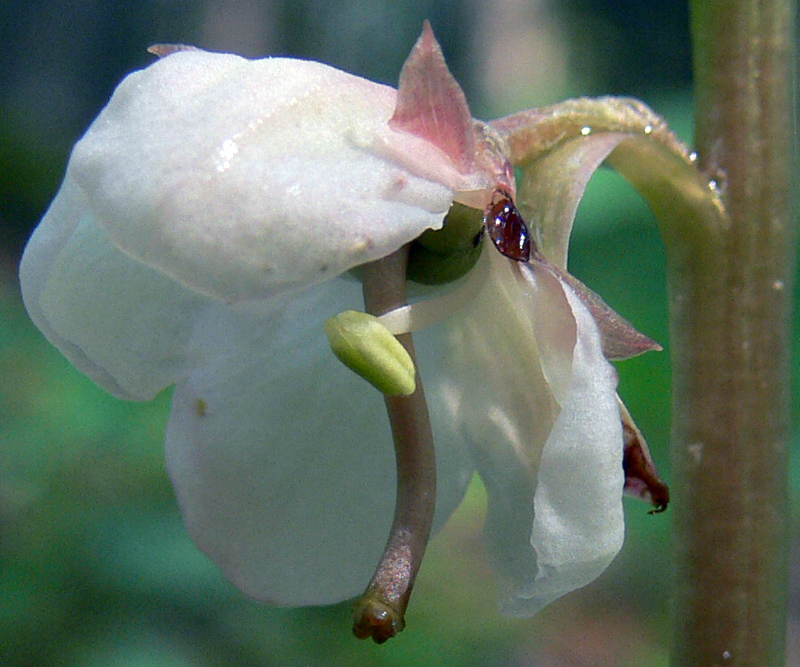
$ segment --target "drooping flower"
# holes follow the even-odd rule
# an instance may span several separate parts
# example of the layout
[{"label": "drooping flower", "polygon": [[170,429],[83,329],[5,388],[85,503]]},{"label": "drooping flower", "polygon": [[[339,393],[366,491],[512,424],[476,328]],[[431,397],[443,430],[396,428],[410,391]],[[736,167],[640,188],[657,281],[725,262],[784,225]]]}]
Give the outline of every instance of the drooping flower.
[{"label": "drooping flower", "polygon": [[[616,395],[616,374],[609,362],[656,347],[566,272],[566,247],[574,213],[590,174],[632,135],[630,127],[560,143],[531,159],[530,142],[520,151],[514,118],[492,125],[474,121],[427,23],[401,74],[398,91],[313,62],[276,58],[255,61],[190,49],[161,49],[162,59],[125,79],[73,152],[61,190],[26,248],[20,272],[25,303],[34,322],[79,369],[121,399],[147,400],[167,386],[176,385],[166,441],[168,466],[189,531],[198,545],[248,595],[283,605],[326,604],[355,596],[366,587],[388,540],[395,506],[395,467],[381,396],[335,360],[323,324],[334,315],[360,308],[361,286],[346,273],[409,247],[417,273],[433,272],[458,282],[376,320],[395,335],[415,330],[433,421],[437,466],[436,525],[441,525],[458,505],[474,469],[481,475],[490,496],[486,532],[507,613],[528,614],[598,576],[621,547],[624,530],[621,499],[623,487],[661,507],[667,498],[639,433]],[[536,215],[529,231],[517,209],[513,165],[523,153],[545,183],[525,183],[528,210]]]}]

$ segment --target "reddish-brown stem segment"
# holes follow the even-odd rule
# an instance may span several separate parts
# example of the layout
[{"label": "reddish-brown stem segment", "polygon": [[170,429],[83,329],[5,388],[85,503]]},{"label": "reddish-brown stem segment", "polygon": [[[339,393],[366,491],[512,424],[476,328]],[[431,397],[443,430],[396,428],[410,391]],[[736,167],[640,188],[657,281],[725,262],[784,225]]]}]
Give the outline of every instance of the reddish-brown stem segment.
[{"label": "reddish-brown stem segment", "polygon": [[[355,605],[353,632],[359,638],[371,638],[378,643],[383,643],[403,629],[405,611],[430,535],[435,507],[436,487],[435,456],[432,431],[422,384],[417,367],[416,390],[409,396],[386,396],[385,400],[395,444],[397,472],[397,493],[394,519],[388,542],[376,571],[365,593]],[[407,303],[406,276],[408,249],[403,248],[392,255],[362,267],[363,288],[366,308],[369,313],[378,316]],[[417,364],[410,334],[402,334],[397,337]]]},{"label": "reddish-brown stem segment", "polygon": [[796,2],[792,0],[692,0],[698,164],[718,188],[728,217],[725,228],[700,230],[693,244],[668,244],[674,367],[673,475],[676,551],[674,667],[777,667],[784,664],[787,560],[790,323],[796,236],[793,197],[794,111],[792,107]]}]

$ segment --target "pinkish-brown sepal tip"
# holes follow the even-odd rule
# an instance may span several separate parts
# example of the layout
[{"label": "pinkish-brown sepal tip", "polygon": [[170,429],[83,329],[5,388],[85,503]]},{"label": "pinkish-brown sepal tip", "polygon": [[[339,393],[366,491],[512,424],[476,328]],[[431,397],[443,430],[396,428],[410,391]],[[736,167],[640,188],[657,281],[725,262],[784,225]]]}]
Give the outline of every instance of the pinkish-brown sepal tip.
[{"label": "pinkish-brown sepal tip", "polygon": [[392,129],[409,133],[428,141],[443,151],[463,174],[471,172],[475,156],[475,138],[471,113],[464,92],[447,67],[442,50],[433,33],[430,23],[426,20],[421,34],[402,68],[399,80],[396,111],[388,123]]},{"label": "pinkish-brown sepal tip", "polygon": [[148,47],[147,51],[152,54],[162,58],[177,52],[186,51],[201,51],[202,49],[190,45],[180,44],[155,44]]}]

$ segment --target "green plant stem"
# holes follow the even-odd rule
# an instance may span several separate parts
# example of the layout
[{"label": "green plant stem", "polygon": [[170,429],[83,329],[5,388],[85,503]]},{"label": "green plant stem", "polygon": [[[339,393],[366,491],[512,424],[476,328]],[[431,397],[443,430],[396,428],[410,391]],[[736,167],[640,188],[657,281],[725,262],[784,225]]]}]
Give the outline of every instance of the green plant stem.
[{"label": "green plant stem", "polygon": [[674,373],[673,462],[674,516],[676,549],[674,667],[770,667],[784,664],[787,575],[788,467],[790,408],[790,326],[796,237],[793,201],[794,134],[792,100],[795,3],[791,0],[695,0],[691,2],[696,94],[696,140],[700,169],[717,183],[728,216],[725,226],[703,230],[692,245],[673,244],[668,248]]},{"label": "green plant stem", "polygon": [[[394,519],[387,545],[374,575],[363,596],[355,605],[353,632],[360,638],[371,638],[380,644],[397,634],[405,625],[404,616],[431,532],[436,500],[436,474],[433,436],[425,397],[410,333],[396,336],[409,353],[416,367],[416,390],[410,396],[384,396],[395,444],[397,472],[397,493]],[[393,309],[407,304],[406,278],[409,250],[405,247],[391,255],[362,267],[365,305],[369,313],[378,316]]]}]

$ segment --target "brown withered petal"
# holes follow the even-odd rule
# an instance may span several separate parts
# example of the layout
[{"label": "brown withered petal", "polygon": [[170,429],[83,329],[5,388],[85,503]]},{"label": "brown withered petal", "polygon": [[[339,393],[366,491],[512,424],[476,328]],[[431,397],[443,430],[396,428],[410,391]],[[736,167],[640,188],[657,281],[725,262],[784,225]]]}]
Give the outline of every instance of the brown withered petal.
[{"label": "brown withered petal", "polygon": [[661,479],[656,468],[645,440],[621,399],[619,401],[624,440],[624,447],[623,466],[625,474],[625,493],[650,503],[655,507],[650,513],[660,513],[666,509],[670,501],[670,493],[669,488]]}]

